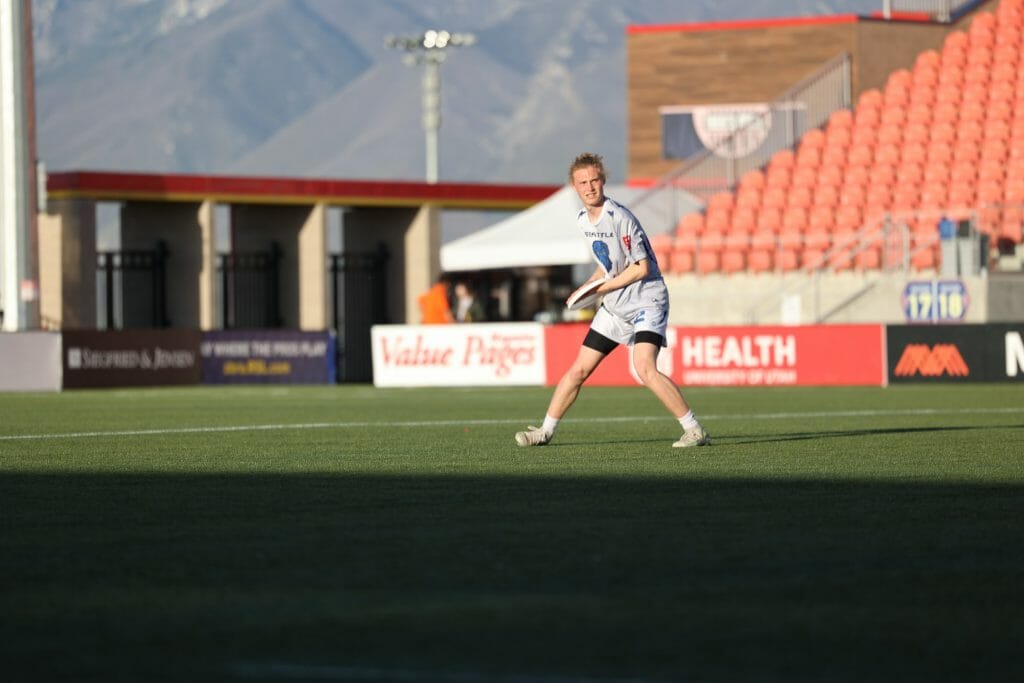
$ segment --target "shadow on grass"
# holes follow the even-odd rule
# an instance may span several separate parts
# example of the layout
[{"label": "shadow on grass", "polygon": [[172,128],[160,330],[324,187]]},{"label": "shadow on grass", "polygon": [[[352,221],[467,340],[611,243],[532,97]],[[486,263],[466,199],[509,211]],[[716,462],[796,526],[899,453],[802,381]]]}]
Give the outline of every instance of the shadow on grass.
[{"label": "shadow on grass", "polygon": [[1006,680],[1019,665],[1024,631],[1020,614],[1024,490],[1019,486],[695,479],[481,477],[51,475],[0,475],[4,515],[0,572],[4,585],[0,637],[4,680],[236,680],[250,678],[359,680],[359,671],[415,671],[415,681],[459,679],[424,672],[455,672],[465,680],[516,674],[527,680],[626,678],[648,681]]},{"label": "shadow on grass", "polygon": [[[1011,430],[1024,429],[1024,424],[1009,424],[1005,425],[970,426],[956,425],[921,427],[868,428],[861,429],[789,432],[777,432],[762,434],[735,436],[716,431],[711,434],[713,444],[734,445],[777,442],[813,440],[880,435],[909,435],[921,433],[933,433],[996,429],[1004,429]],[[568,439],[557,439],[544,447],[548,449],[554,449],[562,447],[599,446],[622,444],[665,444],[672,439],[665,437],[640,439],[594,439],[590,440]]]}]

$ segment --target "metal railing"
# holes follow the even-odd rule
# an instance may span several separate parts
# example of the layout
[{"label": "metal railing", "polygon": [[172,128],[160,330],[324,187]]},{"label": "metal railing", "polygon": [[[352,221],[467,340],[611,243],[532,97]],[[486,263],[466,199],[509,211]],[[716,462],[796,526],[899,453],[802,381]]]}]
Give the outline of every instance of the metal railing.
[{"label": "metal railing", "polygon": [[[949,269],[942,266],[944,258],[963,259],[954,266],[959,274],[975,274],[986,269],[988,235],[978,229],[982,214],[985,207],[956,212],[916,211],[887,214],[845,237],[835,241],[811,263],[804,263],[798,271],[810,277],[795,278],[761,297],[749,307],[746,318],[752,324],[758,324],[764,317],[764,310],[779,310],[784,298],[812,290],[814,323],[825,322],[840,310],[875,286],[879,278],[868,278],[860,290],[827,310],[823,309],[821,286],[823,277],[834,270],[859,270],[869,275],[881,276],[894,273],[906,274],[916,270],[915,261],[925,252],[943,246],[934,263],[936,272],[945,272]],[[941,239],[939,224],[941,219],[957,215],[956,226],[959,231],[956,240]],[[877,265],[868,260],[867,266],[858,266],[859,255],[870,250],[877,250]],[[970,259],[957,254],[958,241],[965,241],[972,246]],[[910,227],[922,221],[935,225],[935,230],[923,233]],[[776,241],[776,264],[783,247]],[[947,243],[954,251],[948,251],[944,248]]]},{"label": "metal railing", "polygon": [[165,242],[159,241],[153,250],[97,251],[96,273],[97,277],[98,328],[107,330],[149,327],[161,328],[168,327],[170,323],[167,316],[166,263],[169,253]]},{"label": "metal railing", "polygon": [[932,20],[945,23],[949,23],[970,5],[980,4],[978,0],[883,0],[882,17],[889,20],[900,13],[924,13],[930,15]]},{"label": "metal railing", "polygon": [[266,251],[232,252],[217,255],[220,290],[220,321],[223,329],[279,328],[283,326],[280,304],[280,264],[283,254],[280,246],[274,241]]}]

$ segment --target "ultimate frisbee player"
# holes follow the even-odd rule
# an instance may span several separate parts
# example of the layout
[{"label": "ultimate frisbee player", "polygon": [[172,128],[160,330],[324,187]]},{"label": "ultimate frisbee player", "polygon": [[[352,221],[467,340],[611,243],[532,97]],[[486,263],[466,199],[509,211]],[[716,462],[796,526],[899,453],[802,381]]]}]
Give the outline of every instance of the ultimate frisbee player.
[{"label": "ultimate frisbee player", "polygon": [[680,390],[670,378],[658,370],[656,363],[658,353],[666,344],[669,305],[668,292],[645,232],[634,215],[625,207],[604,194],[606,172],[601,155],[587,153],[576,157],[569,169],[569,180],[584,205],[577,215],[577,223],[588,242],[597,268],[578,292],[597,280],[601,282],[596,292],[604,297],[574,362],[557,384],[542,424],[517,433],[514,439],[519,446],[541,446],[550,442],[560,421],[575,401],[584,382],[610,352],[620,344],[632,345],[634,366],[639,377],[679,422],[684,433],[672,446],[685,447],[710,445],[710,437],[693,413]]}]

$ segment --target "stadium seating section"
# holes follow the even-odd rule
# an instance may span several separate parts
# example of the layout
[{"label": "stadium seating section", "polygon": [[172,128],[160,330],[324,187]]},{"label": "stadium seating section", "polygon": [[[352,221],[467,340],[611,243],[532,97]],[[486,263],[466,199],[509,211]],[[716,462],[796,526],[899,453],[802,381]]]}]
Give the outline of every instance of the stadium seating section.
[{"label": "stadium seating section", "polygon": [[[656,237],[653,245],[665,273],[782,272],[823,268],[835,271],[876,269],[907,262],[915,270],[937,269],[939,262],[938,222],[944,215],[954,219],[971,217],[993,244],[1011,248],[1024,240],[1024,0],[1003,0],[995,12],[980,12],[966,29],[949,33],[941,49],[919,53],[912,68],[891,72],[884,88],[863,91],[853,109],[835,111],[825,126],[805,132],[795,148],[777,151],[764,168],[745,173],[733,191],[711,195],[703,212],[682,216],[673,233]],[[905,225],[907,230],[885,228],[892,225]]]}]

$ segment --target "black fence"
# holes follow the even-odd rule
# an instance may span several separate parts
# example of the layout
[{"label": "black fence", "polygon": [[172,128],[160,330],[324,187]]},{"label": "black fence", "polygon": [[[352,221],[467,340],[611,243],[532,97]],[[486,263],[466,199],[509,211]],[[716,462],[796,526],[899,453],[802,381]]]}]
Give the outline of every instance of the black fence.
[{"label": "black fence", "polygon": [[284,324],[280,308],[280,265],[283,252],[277,243],[272,243],[268,251],[233,252],[219,255],[217,266],[220,283],[220,309],[222,328],[229,329],[281,328]]},{"label": "black fence", "polygon": [[165,242],[160,241],[154,250],[129,250],[97,252],[97,281],[99,300],[98,328],[102,329],[167,328],[171,324],[167,314],[166,285],[166,265],[169,255]]},{"label": "black fence", "polygon": [[330,254],[331,287],[333,306],[332,325],[336,332],[338,357],[338,382],[371,382],[373,375],[370,330],[373,325],[390,323],[387,307],[388,294],[387,285],[387,265],[389,254],[382,244],[376,252]]}]

